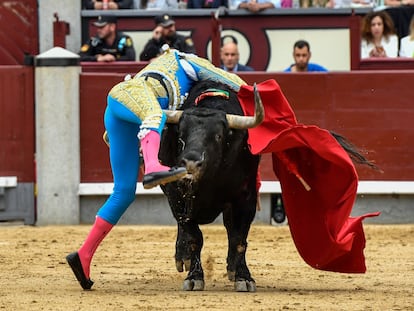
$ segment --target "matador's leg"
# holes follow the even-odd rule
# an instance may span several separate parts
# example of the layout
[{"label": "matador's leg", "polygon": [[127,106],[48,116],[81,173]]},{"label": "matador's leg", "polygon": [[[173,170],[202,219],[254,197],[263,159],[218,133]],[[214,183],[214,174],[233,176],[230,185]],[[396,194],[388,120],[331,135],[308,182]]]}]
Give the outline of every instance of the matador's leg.
[{"label": "matador's leg", "polygon": [[161,165],[158,159],[158,155],[160,144],[160,135],[165,123],[166,117],[162,110],[154,92],[153,86],[147,82],[144,78],[137,78],[119,84],[111,90],[110,95],[119,102],[136,115],[141,124],[138,136],[140,140],[145,166],[145,173],[143,179],[143,185],[145,189],[149,189],[161,184],[165,184],[182,178],[187,172],[185,168],[172,168]]}]

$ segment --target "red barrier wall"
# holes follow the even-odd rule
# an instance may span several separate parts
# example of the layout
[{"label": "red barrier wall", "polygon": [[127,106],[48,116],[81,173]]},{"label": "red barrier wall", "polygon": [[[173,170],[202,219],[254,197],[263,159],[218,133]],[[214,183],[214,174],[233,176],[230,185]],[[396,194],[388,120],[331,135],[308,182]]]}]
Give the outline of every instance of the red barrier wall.
[{"label": "red barrier wall", "polygon": [[[412,126],[414,115],[411,81],[414,81],[414,71],[357,71],[348,73],[309,73],[305,74],[271,73],[246,73],[241,76],[250,83],[263,81],[270,78],[276,79],[292,106],[300,123],[313,124],[343,134],[357,145],[369,151],[368,157],[373,160],[384,170],[382,174],[357,165],[357,170],[362,180],[414,180],[414,145],[410,142],[414,141],[414,130]],[[81,95],[80,99],[81,111],[81,163],[82,167],[81,178],[82,182],[108,182],[112,180],[109,164],[107,147],[102,141],[101,137],[104,130],[103,121],[106,93],[114,84],[123,79],[124,74],[82,73],[81,78]],[[266,155],[262,164],[262,179],[267,180],[274,180],[274,176],[269,167],[268,157]]]},{"label": "red barrier wall", "polygon": [[357,167],[361,179],[368,180],[414,180],[414,164],[412,160],[414,153],[414,148],[410,142],[414,140],[414,131],[411,125],[414,119],[414,109],[410,84],[414,76],[414,71],[385,71],[379,72],[360,71],[347,73],[309,74],[292,75],[287,73],[274,75],[262,74],[244,75],[243,77],[250,83],[271,77],[277,80],[295,112],[299,123],[312,124],[343,134],[357,145],[369,151],[368,157],[374,160],[384,171],[384,175],[364,167]]},{"label": "red barrier wall", "polygon": [[23,65],[25,60],[25,54],[32,55],[37,55],[39,51],[38,45],[39,41],[38,34],[38,1],[34,0],[10,0],[8,1],[0,1],[0,19],[1,23],[0,32],[0,65]]},{"label": "red barrier wall", "polygon": [[18,182],[34,182],[34,152],[35,147],[34,116],[34,71],[33,67],[16,66],[1,66],[0,69],[0,176],[18,176]]}]

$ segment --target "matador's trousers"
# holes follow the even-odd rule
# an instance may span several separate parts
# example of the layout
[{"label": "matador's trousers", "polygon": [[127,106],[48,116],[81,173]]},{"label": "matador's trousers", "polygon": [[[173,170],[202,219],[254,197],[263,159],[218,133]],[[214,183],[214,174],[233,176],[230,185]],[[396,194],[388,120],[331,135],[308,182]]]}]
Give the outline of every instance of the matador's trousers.
[{"label": "matador's trousers", "polygon": [[[139,171],[140,156],[139,155],[139,141],[138,134],[144,135],[150,130],[154,130],[161,134],[166,118],[155,95],[153,94],[151,86],[144,79],[140,79],[139,83],[135,85],[134,93],[138,92],[142,94],[140,97],[132,96],[129,88],[125,88],[123,83],[118,84],[110,93],[108,97],[107,106],[104,117],[104,123],[108,136],[110,147],[110,161],[113,175],[114,185],[113,193],[99,210],[97,215],[110,223],[115,225],[135,198],[136,187]],[[116,95],[116,100],[112,95]]]}]

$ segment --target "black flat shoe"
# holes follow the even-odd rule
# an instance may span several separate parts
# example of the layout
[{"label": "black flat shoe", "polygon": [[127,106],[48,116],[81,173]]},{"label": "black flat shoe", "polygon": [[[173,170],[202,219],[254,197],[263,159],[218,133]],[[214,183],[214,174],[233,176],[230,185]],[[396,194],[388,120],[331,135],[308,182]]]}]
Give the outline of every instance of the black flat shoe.
[{"label": "black flat shoe", "polygon": [[94,283],[90,278],[86,278],[78,253],[79,252],[74,252],[66,256],[66,259],[81,286],[84,290],[87,290],[91,289],[91,288]]},{"label": "black flat shoe", "polygon": [[182,167],[177,167],[179,168],[172,168],[168,171],[159,172],[155,172],[144,175],[143,180],[143,185],[144,189],[149,189],[159,185],[161,185],[178,180],[185,176],[187,172],[186,168]]}]

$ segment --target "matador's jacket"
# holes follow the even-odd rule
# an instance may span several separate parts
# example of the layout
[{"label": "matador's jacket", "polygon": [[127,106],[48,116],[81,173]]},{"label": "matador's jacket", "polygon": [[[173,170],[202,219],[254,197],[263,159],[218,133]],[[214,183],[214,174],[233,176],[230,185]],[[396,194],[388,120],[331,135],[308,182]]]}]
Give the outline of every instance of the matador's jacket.
[{"label": "matador's jacket", "polygon": [[226,84],[237,93],[242,85],[247,84],[241,78],[234,74],[226,72],[220,68],[216,67],[207,60],[192,54],[183,53],[176,50],[170,49],[166,45],[165,52],[149,64],[139,72],[131,79],[122,82],[114,86],[109,93],[110,96],[122,104],[136,115],[142,121],[138,138],[144,137],[150,129],[159,131],[163,124],[163,114],[162,109],[177,110],[175,109],[180,108],[194,83],[198,81],[210,80]]}]

